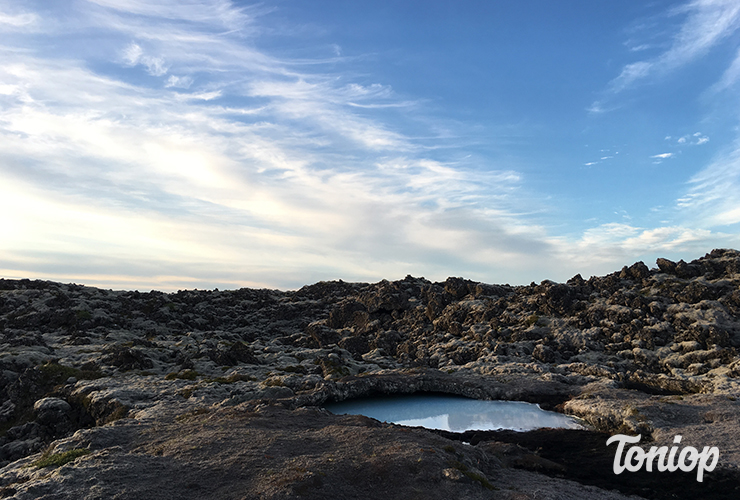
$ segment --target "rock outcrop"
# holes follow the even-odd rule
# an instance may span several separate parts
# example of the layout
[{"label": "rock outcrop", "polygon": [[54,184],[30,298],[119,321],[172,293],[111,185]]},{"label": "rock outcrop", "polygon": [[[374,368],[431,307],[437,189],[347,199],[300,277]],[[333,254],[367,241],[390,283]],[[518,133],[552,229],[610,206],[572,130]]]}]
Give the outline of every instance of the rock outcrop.
[{"label": "rock outcrop", "polygon": [[[720,466],[706,481],[715,485],[710,495],[727,495],[740,461],[740,251],[716,250],[690,263],[659,259],[654,270],[639,262],[606,276],[521,286],[489,285],[453,277],[440,284],[409,276],[399,281],[374,283],[322,282],[289,292],[245,289],[231,291],[125,292],[43,281],[0,280],[0,498],[86,498],[82,492],[96,488],[89,498],[122,494],[121,498],[281,498],[290,496],[378,498],[380,485],[393,497],[423,497],[518,498],[622,498],[598,486],[651,498],[665,498],[657,487],[598,483],[574,474],[549,451],[519,451],[509,459],[501,437],[478,435],[476,446],[467,446],[425,430],[410,430],[361,418],[332,416],[318,409],[323,402],[380,393],[443,392],[477,398],[525,400],[580,417],[594,432],[640,434],[654,445],[671,444],[675,434],[682,434],[687,445],[721,447]],[[167,475],[174,477],[194,467],[204,479],[167,494]],[[60,456],[55,475],[37,464]],[[139,479],[138,486],[117,480],[122,476]],[[224,487],[207,491],[208,477]],[[253,470],[257,471],[234,479],[234,470]]]}]

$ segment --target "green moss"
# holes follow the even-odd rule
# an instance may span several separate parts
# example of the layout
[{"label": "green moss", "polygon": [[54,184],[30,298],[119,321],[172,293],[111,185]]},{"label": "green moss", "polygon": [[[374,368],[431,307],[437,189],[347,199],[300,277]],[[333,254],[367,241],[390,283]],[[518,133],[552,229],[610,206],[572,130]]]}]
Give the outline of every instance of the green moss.
[{"label": "green moss", "polygon": [[42,375],[42,384],[48,386],[52,386],[64,383],[69,377],[74,377],[80,380],[90,380],[100,378],[103,376],[101,372],[90,370],[82,370],[72,367],[61,365],[51,361],[38,367]]},{"label": "green moss", "polygon": [[75,449],[65,452],[52,454],[45,452],[40,459],[30,464],[38,468],[53,467],[58,467],[66,464],[81,456],[89,454],[91,450],[85,449]]},{"label": "green moss", "polygon": [[195,389],[196,388],[192,386],[186,388],[182,390],[177,393],[186,399],[189,399],[192,395]]},{"label": "green moss", "polygon": [[105,424],[124,418],[128,415],[128,408],[121,403],[115,402],[116,407],[104,420]]},{"label": "green moss", "polygon": [[529,326],[531,326],[538,323],[539,319],[540,319],[538,315],[534,314],[534,315],[529,316],[526,321],[526,325]]},{"label": "green moss", "polygon": [[79,320],[88,320],[92,318],[92,314],[88,311],[83,310],[79,310],[77,311],[76,312],[76,318]]},{"label": "green moss", "polygon": [[479,474],[469,471],[462,471],[465,475],[471,479],[480,483],[484,488],[491,490],[496,490],[497,488],[493,485],[483,476]]},{"label": "green moss", "polygon": [[39,367],[43,378],[44,382],[50,383],[66,381],[70,377],[76,377],[80,374],[80,370],[70,367],[57,364],[57,363],[50,362]]}]

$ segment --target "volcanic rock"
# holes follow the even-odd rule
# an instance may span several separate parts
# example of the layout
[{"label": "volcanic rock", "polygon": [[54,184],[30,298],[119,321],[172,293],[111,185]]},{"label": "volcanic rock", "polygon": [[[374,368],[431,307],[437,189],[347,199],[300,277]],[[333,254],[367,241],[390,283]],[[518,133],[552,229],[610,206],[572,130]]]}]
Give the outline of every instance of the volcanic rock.
[{"label": "volcanic rock", "polygon": [[[152,292],[113,291],[46,281],[0,280],[0,498],[285,498],[293,496],[371,498],[623,498],[627,495],[657,498],[735,498],[740,484],[740,251],[715,250],[693,262],[658,260],[656,270],[638,262],[606,276],[518,286],[482,284],[456,277],[439,283],[409,276],[399,281],[374,283],[321,282],[295,291],[260,290]],[[449,435],[380,423],[368,418],[334,416],[320,409],[323,403],[376,394],[407,394],[417,392],[437,392],[483,399],[524,400],[578,417],[589,428],[583,433]],[[699,487],[690,473],[671,473],[672,488],[662,488],[667,474],[609,476],[609,434],[641,434],[645,446],[670,446],[678,433],[693,447],[719,446],[720,462]]]}]

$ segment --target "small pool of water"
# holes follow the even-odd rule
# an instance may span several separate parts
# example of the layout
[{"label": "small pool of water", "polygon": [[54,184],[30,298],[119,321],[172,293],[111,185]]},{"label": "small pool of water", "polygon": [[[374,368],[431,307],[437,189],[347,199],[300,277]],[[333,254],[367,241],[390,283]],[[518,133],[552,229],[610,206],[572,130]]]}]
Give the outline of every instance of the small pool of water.
[{"label": "small pool of water", "polygon": [[543,410],[537,405],[524,402],[500,401],[484,401],[455,396],[432,394],[414,394],[356,399],[335,403],[325,404],[325,408],[335,414],[355,414],[364,415],[381,421],[410,426],[418,426],[455,432],[463,432],[467,430],[496,430],[505,429],[524,431],[548,427],[556,428],[579,429],[584,428],[573,418],[559,413]]}]

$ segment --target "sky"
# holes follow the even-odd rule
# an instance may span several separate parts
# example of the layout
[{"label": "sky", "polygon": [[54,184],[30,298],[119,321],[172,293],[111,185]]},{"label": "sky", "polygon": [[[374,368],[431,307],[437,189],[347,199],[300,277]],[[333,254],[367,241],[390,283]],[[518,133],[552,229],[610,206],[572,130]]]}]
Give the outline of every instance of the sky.
[{"label": "sky", "polygon": [[522,284],[607,274],[640,260],[653,268],[657,257],[692,260],[716,248],[740,248],[740,2],[736,0],[653,1],[527,0],[520,1],[358,0],[267,0],[257,3],[233,0],[0,0],[0,277],[44,279],[117,289],[162,290],[258,287],[293,289],[322,280],[375,281],[413,276],[439,281],[453,275],[488,283]]}]

